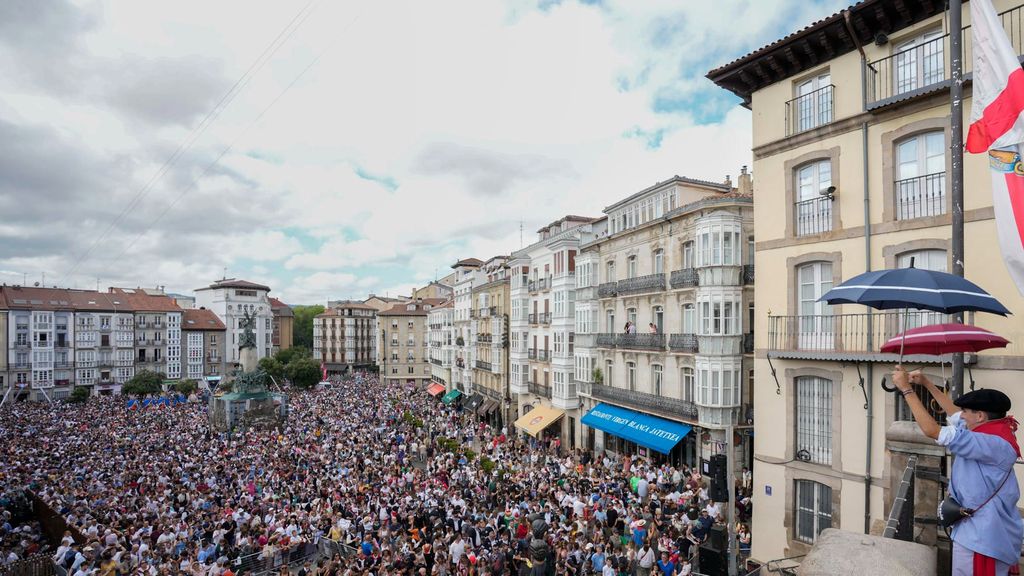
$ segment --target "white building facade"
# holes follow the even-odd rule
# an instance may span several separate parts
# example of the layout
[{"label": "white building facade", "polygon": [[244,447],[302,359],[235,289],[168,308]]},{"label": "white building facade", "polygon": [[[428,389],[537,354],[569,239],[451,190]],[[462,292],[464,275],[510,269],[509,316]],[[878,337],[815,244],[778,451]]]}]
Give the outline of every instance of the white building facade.
[{"label": "white building facade", "polygon": [[271,289],[266,286],[242,280],[232,279],[225,279],[214,283],[207,287],[196,290],[196,306],[211,310],[224,322],[228,334],[227,351],[227,363],[235,363],[239,361],[238,345],[244,331],[241,321],[246,313],[257,315],[254,331],[258,358],[271,356],[272,348],[272,325],[273,317],[268,295]]}]

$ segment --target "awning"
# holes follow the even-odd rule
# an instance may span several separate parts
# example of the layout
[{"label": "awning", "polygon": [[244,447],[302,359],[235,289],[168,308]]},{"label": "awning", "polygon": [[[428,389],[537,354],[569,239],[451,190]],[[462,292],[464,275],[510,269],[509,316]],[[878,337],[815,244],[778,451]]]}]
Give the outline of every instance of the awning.
[{"label": "awning", "polygon": [[484,401],[484,397],[479,394],[475,393],[469,397],[468,403],[464,404],[466,408],[471,411],[475,411]]},{"label": "awning", "polygon": [[540,405],[534,408],[515,421],[515,426],[524,431],[532,436],[536,436],[543,430],[550,425],[556,422],[564,416],[565,411]]},{"label": "awning", "polygon": [[426,390],[427,393],[432,396],[436,396],[441,393],[445,391],[445,386],[438,383],[431,383]]},{"label": "awning", "polygon": [[601,403],[583,416],[580,423],[633,442],[661,453],[666,454],[691,431],[691,427],[687,425],[612,405]]},{"label": "awning", "polygon": [[450,404],[455,401],[458,397],[462,395],[461,391],[457,389],[453,389],[446,394],[441,400],[446,404]]},{"label": "awning", "polygon": [[494,411],[498,404],[495,400],[486,399],[480,406],[477,410],[477,414],[482,417],[487,415]]}]

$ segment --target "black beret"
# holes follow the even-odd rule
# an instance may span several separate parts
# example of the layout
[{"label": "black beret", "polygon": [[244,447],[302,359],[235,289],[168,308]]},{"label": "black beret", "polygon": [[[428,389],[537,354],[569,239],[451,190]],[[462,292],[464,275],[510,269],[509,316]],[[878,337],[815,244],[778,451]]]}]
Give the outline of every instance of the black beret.
[{"label": "black beret", "polygon": [[966,393],[953,402],[957,407],[989,412],[1000,413],[1004,413],[1009,411],[1011,407],[1011,402],[1007,395],[1000,391],[992,389],[980,389]]}]

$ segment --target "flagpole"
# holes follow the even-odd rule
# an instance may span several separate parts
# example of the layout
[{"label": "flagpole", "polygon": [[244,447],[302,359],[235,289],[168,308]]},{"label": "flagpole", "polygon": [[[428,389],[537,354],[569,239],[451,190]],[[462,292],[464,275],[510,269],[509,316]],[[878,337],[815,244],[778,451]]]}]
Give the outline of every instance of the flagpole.
[{"label": "flagpole", "polygon": [[[950,92],[951,134],[951,175],[952,229],[951,247],[952,251],[952,273],[957,276],[964,277],[964,224],[963,201],[963,135],[962,48],[962,0],[949,0],[950,68],[951,79]],[[964,357],[962,353],[957,353],[953,355],[952,372],[952,395],[955,400],[963,393]],[[954,315],[954,322],[962,323],[964,314],[958,313]]]}]

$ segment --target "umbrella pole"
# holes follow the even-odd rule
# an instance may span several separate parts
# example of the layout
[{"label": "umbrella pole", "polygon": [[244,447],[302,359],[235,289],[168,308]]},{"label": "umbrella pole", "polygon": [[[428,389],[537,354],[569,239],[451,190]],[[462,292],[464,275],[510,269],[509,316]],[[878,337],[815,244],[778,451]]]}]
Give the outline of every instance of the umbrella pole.
[{"label": "umbrella pole", "polygon": [[903,323],[901,337],[901,341],[899,359],[899,365],[902,365],[907,327],[908,319],[908,309],[904,307],[903,316]]}]

